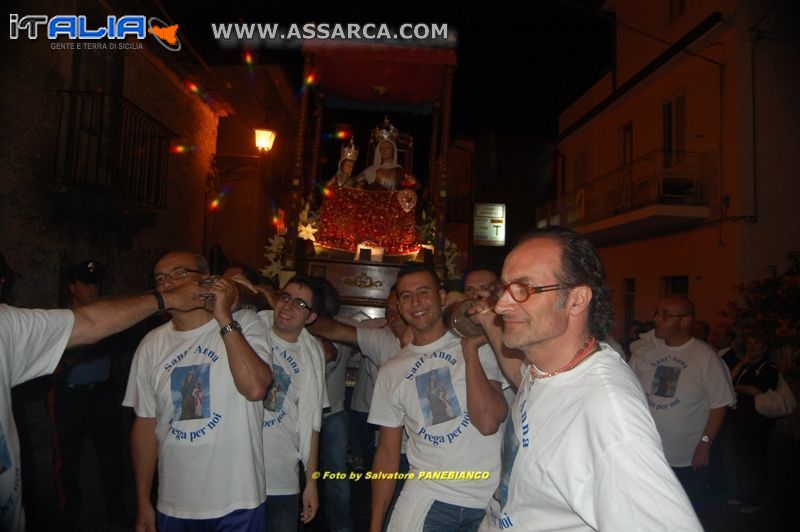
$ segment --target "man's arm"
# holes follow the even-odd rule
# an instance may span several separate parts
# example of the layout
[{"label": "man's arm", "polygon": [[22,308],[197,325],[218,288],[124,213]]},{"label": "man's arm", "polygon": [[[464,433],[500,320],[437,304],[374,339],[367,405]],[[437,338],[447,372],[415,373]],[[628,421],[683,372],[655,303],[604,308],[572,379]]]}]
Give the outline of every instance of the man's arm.
[{"label": "man's arm", "polygon": [[153,480],[157,462],[158,447],[155,433],[156,419],[139,417],[134,418],[131,434],[131,449],[133,468],[135,480],[135,494],[137,502],[137,513],[135,527],[136,532],[156,532],[156,515],[150,499]]},{"label": "man's arm", "polygon": [[[728,409],[727,405],[710,409],[707,421],[702,434],[707,436],[712,440],[714,439],[721,428]],[[701,441],[697,443],[692,460],[692,468],[696,470],[709,464],[710,447],[710,443],[705,443]]]},{"label": "man's arm", "polygon": [[[234,330],[226,334],[223,338],[230,368],[234,383],[240,394],[251,401],[257,401],[263,399],[272,381],[273,376],[268,364],[262,360],[249,343],[242,332]],[[234,321],[231,310],[237,295],[233,282],[227,279],[219,278],[209,290],[214,296],[214,316],[221,328]]]},{"label": "man's arm", "polygon": [[487,306],[483,300],[479,300],[477,304],[470,309],[470,318],[481,326],[488,341],[494,352],[501,370],[508,381],[518,390],[521,382],[521,375],[520,371],[524,358],[520,350],[507,348],[503,343],[503,332],[500,324],[502,320],[496,313]]},{"label": "man's arm", "polygon": [[[375,454],[371,470],[374,473],[397,473],[400,465],[400,456],[403,427],[389,427],[381,426],[378,447]],[[372,508],[370,524],[370,532],[382,532],[383,522],[394,492],[396,480],[392,478],[387,479],[375,479],[371,480],[372,502]]]},{"label": "man's arm", "polygon": [[357,332],[355,327],[341,323],[329,317],[323,316],[318,316],[316,320],[311,324],[306,326],[306,329],[312,334],[326,339],[330,341],[352,345],[357,347],[358,343]]},{"label": "man's arm", "polygon": [[[102,300],[74,309],[73,313],[75,318],[72,332],[67,347],[94,343],[105,337],[123,330],[135,324],[159,310],[159,300],[156,294],[149,293],[141,295],[123,298]],[[204,302],[201,296],[202,289],[194,283],[187,283],[171,291],[160,294],[164,302],[165,309],[189,310],[202,307]]]},{"label": "man's arm", "polygon": [[495,433],[506,418],[508,411],[506,402],[501,390],[501,384],[496,381],[489,381],[479,359],[478,349],[485,341],[485,337],[481,336],[476,338],[464,339],[461,342],[465,363],[467,398],[467,407],[471,423],[484,435],[490,435]]},{"label": "man's arm", "polygon": [[312,431],[310,444],[311,448],[308,463],[305,470],[306,485],[302,495],[302,504],[301,521],[306,524],[313,520],[317,513],[319,507],[318,490],[317,481],[314,475],[318,468],[319,431]]}]

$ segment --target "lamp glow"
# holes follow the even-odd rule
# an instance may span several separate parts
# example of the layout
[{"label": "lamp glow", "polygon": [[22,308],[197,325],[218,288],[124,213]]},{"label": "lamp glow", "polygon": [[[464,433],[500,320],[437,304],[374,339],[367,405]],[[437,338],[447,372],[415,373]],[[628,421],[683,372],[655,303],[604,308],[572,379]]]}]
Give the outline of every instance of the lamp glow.
[{"label": "lamp glow", "polygon": [[272,149],[274,142],[276,138],[276,134],[273,130],[265,129],[255,129],[255,142],[256,146],[259,150],[264,152],[269,151]]}]

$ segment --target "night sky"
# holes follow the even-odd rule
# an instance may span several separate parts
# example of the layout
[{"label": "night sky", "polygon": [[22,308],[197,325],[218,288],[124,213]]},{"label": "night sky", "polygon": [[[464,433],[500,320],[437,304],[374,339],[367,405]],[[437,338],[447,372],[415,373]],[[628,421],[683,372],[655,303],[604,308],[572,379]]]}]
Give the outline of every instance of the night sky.
[{"label": "night sky", "polygon": [[[181,26],[181,31],[211,65],[241,63],[240,53],[221,50],[212,37],[210,22],[252,22],[289,24],[310,22],[345,23],[384,23],[396,27],[405,22],[446,23],[458,31],[458,66],[455,72],[453,122],[452,129],[454,137],[488,135],[551,138],[557,134],[557,115],[606,72],[611,67],[613,59],[613,27],[609,15],[600,11],[603,1],[596,0],[481,1],[373,2],[369,4],[348,2],[190,2],[179,0],[166,0],[161,3]],[[302,57],[300,51],[279,51],[260,52],[259,61],[285,65],[290,81],[299,85],[302,71]]]}]

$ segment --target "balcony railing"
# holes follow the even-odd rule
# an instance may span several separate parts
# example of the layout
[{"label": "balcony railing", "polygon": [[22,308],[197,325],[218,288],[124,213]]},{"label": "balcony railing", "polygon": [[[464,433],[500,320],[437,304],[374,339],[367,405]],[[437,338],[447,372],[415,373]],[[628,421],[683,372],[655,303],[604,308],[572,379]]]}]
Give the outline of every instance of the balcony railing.
[{"label": "balcony railing", "polygon": [[708,201],[707,195],[709,178],[709,154],[690,152],[675,152],[653,151],[625,165],[603,175],[543,206],[537,208],[536,219],[538,227],[557,225],[579,226],[599,221],[627,212],[658,204],[687,205],[705,205]]},{"label": "balcony railing", "polygon": [[84,91],[58,91],[60,103],[57,156],[55,169],[58,182],[62,185],[84,187],[110,191],[127,203],[160,208],[165,206],[167,173],[170,140],[176,135],[156,119],[122,96]]}]

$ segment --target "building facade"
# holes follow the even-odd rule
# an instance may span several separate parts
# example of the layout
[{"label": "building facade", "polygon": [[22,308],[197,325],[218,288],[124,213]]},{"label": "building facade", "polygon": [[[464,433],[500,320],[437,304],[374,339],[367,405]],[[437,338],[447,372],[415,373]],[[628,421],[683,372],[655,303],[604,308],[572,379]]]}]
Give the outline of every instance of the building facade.
[{"label": "building facade", "polygon": [[662,296],[685,293],[696,302],[698,318],[715,323],[739,284],[786,268],[787,254],[800,251],[800,219],[793,200],[800,196],[800,152],[797,148],[800,137],[800,49],[792,23],[800,14],[797,2],[678,0],[647,2],[620,0],[604,4],[615,20],[615,67],[560,115],[557,147],[558,199],[537,210],[537,225],[567,224],[588,235],[599,247],[615,296],[616,335],[621,338],[626,322],[651,320],[650,312]]}]

